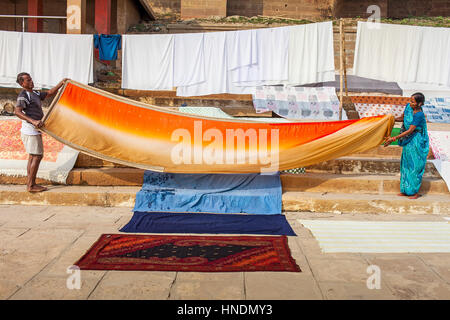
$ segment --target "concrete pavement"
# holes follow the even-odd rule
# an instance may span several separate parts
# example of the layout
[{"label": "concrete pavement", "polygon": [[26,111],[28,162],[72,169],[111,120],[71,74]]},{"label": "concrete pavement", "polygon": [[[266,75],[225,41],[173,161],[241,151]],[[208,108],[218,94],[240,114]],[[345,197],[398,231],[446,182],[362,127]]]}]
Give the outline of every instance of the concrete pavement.
[{"label": "concrete pavement", "polygon": [[[292,255],[302,269],[302,273],[272,272],[253,272],[219,273],[114,271],[81,271],[81,289],[67,289],[67,282],[71,274],[66,270],[84,254],[102,233],[116,233],[132,216],[130,207],[34,206],[0,205],[0,299],[95,299],[221,299],[242,300],[265,299],[285,300],[310,299],[450,299],[450,254],[437,253],[417,254],[400,254],[322,253],[318,243],[309,230],[303,227],[296,219],[368,220],[401,221],[445,221],[442,215],[397,215],[345,214],[286,212],[287,217],[298,237],[288,237]],[[367,271],[369,265],[378,265],[381,271],[381,288],[369,290],[366,283],[370,275]]]}]

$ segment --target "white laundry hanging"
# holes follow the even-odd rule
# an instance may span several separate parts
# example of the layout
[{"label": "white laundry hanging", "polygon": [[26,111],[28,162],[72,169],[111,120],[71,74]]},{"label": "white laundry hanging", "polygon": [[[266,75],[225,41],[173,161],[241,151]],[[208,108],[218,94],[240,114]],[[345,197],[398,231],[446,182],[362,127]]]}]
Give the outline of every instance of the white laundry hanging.
[{"label": "white laundry hanging", "polygon": [[84,84],[93,83],[93,35],[75,35],[42,33],[23,33],[22,56],[20,70],[30,74],[36,87],[41,87],[50,88],[54,86],[64,78],[69,78]]},{"label": "white laundry hanging", "polygon": [[122,88],[144,90],[173,90],[173,80],[174,70],[173,66],[174,58],[174,35],[166,34],[162,35],[122,35]]},{"label": "white laundry hanging", "polygon": [[197,96],[206,95],[214,93],[227,93],[227,79],[226,32],[212,32],[204,34],[204,46],[205,56],[204,65],[205,79],[203,82],[187,86],[177,86],[177,96]]},{"label": "white laundry hanging", "polygon": [[398,25],[362,22],[358,22],[354,62],[354,74],[358,76],[380,80],[410,83],[425,83],[450,86],[450,28],[440,28]]},{"label": "white laundry hanging", "polygon": [[205,33],[195,33],[193,34],[176,34],[174,37],[174,79],[173,86],[177,87],[182,86],[186,86],[200,83],[205,81],[205,71],[204,48],[204,41]]},{"label": "white laundry hanging", "polygon": [[273,28],[259,29],[255,31],[256,35],[257,53],[257,62],[248,66],[243,66],[232,70],[232,81],[237,86],[248,86],[252,87],[264,84],[268,81],[275,82],[279,82],[288,80],[289,38],[289,29],[285,27]]},{"label": "white laundry hanging", "polygon": [[335,80],[334,48],[333,43],[333,29],[332,22],[315,23],[289,27],[290,34],[289,41],[289,76],[287,84],[292,85],[298,85],[321,82],[331,81]]},{"label": "white laundry hanging", "polygon": [[0,86],[7,87],[20,87],[16,82],[17,73],[20,73],[22,55],[21,53],[23,40],[22,42],[23,32],[18,32],[0,31]]},{"label": "white laundry hanging", "polygon": [[237,31],[225,32],[226,36],[228,70],[236,70],[234,69],[245,67],[256,64],[258,61],[258,52],[257,33],[255,29],[249,30],[243,30]]}]

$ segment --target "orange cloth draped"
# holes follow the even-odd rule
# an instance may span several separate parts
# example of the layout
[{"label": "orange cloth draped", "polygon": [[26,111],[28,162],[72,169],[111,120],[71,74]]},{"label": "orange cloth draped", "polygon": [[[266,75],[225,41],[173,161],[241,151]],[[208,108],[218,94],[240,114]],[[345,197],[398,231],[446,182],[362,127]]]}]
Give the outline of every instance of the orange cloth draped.
[{"label": "orange cloth draped", "polygon": [[152,106],[128,99],[69,80],[54,100],[49,111],[44,119],[44,131],[58,140],[84,153],[106,160],[130,166],[157,171],[189,173],[246,173],[284,170],[318,163],[353,153],[360,152],[379,146],[392,130],[394,119],[392,115],[370,117],[358,120],[318,122],[265,123],[230,119],[222,119],[190,115],[160,107]]}]

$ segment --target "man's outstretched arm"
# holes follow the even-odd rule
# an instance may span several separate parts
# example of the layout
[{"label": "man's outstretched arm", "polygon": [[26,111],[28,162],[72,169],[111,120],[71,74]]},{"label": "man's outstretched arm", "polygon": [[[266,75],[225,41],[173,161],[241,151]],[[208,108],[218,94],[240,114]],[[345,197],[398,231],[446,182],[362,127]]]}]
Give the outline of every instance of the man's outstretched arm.
[{"label": "man's outstretched arm", "polygon": [[52,88],[48,91],[47,92],[47,97],[50,96],[51,96],[57,93],[59,89],[63,86],[66,81],[70,79],[67,78],[65,78],[59,82],[56,86]]}]

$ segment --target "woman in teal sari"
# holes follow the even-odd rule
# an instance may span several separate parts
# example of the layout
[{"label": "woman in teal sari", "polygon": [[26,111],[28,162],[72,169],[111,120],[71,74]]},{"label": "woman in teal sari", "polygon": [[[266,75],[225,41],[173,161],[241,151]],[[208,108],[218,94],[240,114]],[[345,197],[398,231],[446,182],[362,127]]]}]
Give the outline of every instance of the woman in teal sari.
[{"label": "woman in teal sari", "polygon": [[395,119],[403,122],[402,132],[397,136],[388,138],[385,142],[384,147],[393,142],[398,140],[398,144],[403,147],[402,151],[400,173],[401,173],[400,182],[400,196],[409,196],[410,199],[416,199],[420,196],[418,193],[421,185],[424,172],[429,151],[429,142],[427,130],[426,119],[422,109],[425,99],[423,93],[414,93],[411,98],[411,102],[406,105],[403,116]]}]

